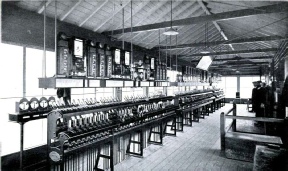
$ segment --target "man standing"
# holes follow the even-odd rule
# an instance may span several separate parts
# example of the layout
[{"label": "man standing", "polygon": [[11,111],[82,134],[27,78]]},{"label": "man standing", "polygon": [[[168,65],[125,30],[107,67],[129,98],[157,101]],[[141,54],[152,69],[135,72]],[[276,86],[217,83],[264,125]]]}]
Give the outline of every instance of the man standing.
[{"label": "man standing", "polygon": [[251,99],[252,107],[252,112],[255,112],[255,106],[256,108],[255,104],[256,94],[257,86],[257,82],[255,81],[256,82],[252,82],[254,86],[254,88],[252,90],[252,95]]},{"label": "man standing", "polygon": [[255,87],[254,89],[253,87],[252,94],[252,110],[256,113],[256,117],[259,117],[259,113],[260,105],[261,104],[260,101],[260,96],[259,98],[261,91],[260,92],[261,84],[260,86],[261,82],[262,81],[256,81],[258,82],[253,82],[253,83]]}]

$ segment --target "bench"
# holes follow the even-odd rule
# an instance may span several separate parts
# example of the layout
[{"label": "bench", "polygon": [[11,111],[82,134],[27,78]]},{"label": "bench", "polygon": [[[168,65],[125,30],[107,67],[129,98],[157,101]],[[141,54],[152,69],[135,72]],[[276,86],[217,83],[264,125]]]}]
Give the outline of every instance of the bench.
[{"label": "bench", "polygon": [[[236,127],[236,119],[246,120],[250,120],[274,123],[282,123],[285,121],[282,119],[257,117],[239,116],[236,115],[236,105],[234,102],[232,110],[231,108],[225,115],[223,111],[220,116],[220,123],[221,145],[221,151],[224,152],[226,157],[232,159],[240,160],[244,161],[253,162],[255,150],[256,145],[264,145],[273,144],[282,146],[284,144],[279,136],[262,135],[251,133],[237,132]],[[230,124],[226,125],[225,126],[225,122],[228,118],[233,120]],[[229,115],[231,113],[234,115]]]}]

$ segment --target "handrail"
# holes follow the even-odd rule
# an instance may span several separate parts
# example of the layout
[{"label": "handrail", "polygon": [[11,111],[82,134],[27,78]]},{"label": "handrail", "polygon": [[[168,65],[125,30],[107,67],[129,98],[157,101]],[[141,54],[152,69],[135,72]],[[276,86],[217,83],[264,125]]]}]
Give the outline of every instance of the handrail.
[{"label": "handrail", "polygon": [[281,123],[284,122],[284,119],[273,118],[257,117],[240,116],[225,115],[225,119],[226,118],[234,119],[247,120],[259,121],[266,122]]},{"label": "handrail", "polygon": [[[237,119],[242,120],[250,120],[263,122],[278,123],[284,123],[284,119],[275,118],[257,117],[241,116],[237,116],[236,113],[237,109],[236,107],[236,103],[233,103],[233,107],[225,113],[223,111],[220,115],[220,131],[221,147],[221,151],[225,150],[225,135],[228,130],[232,127],[232,131],[235,132],[236,132],[236,121]],[[229,125],[225,126],[225,120],[227,119],[233,119],[233,120]],[[228,115],[231,113],[232,111],[232,115]]]},{"label": "handrail", "polygon": [[229,115],[233,110],[234,108],[233,107],[225,113],[223,111],[221,114],[223,113],[225,116]]},{"label": "handrail", "polygon": [[221,151],[224,151],[225,149],[225,134],[232,126],[232,130],[235,131],[236,131],[236,119],[233,118],[233,120],[227,127],[226,129],[225,125],[225,121],[227,116],[229,116],[228,113],[229,115],[232,111],[233,116],[236,116],[236,111],[237,111],[236,107],[236,103],[234,101],[233,106],[233,107],[225,113],[223,112],[221,112],[220,117],[220,131],[221,147]]}]

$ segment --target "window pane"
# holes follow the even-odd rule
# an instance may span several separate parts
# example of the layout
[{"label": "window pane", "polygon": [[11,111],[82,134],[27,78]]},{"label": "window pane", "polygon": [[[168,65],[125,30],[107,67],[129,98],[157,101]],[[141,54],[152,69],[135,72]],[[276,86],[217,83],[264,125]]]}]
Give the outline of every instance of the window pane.
[{"label": "window pane", "polygon": [[20,128],[19,124],[11,122],[9,122],[9,113],[14,113],[15,111],[15,102],[21,101],[20,100],[20,98],[13,98],[9,99],[0,99],[1,113],[2,113],[0,116],[0,130],[1,150],[1,155],[4,155],[19,151],[20,145]]},{"label": "window pane", "polygon": [[2,82],[0,92],[0,98],[11,97],[22,97],[23,95],[23,47],[19,46],[12,45],[6,44],[0,44],[0,53],[1,59],[0,66],[1,78]]},{"label": "window pane", "polygon": [[71,95],[83,95],[84,93],[84,88],[71,88]]},{"label": "window pane", "polygon": [[240,77],[240,97],[243,98],[251,98],[252,94],[252,90],[254,87],[252,82],[260,80],[259,79],[259,77]]},{"label": "window pane", "polygon": [[237,88],[235,87],[233,88],[226,88],[225,95],[227,98],[235,98],[236,96]]},{"label": "window pane", "polygon": [[253,87],[253,82],[252,84],[253,80],[252,77],[240,77],[240,88],[245,87]]},{"label": "window pane", "polygon": [[[56,59],[55,52],[47,51],[46,52],[46,76],[49,77],[53,77],[55,75],[56,71]],[[50,89],[43,89],[43,95],[48,96],[56,96],[56,91],[58,90],[54,89],[48,88]],[[38,82],[37,85],[38,87]]]},{"label": "window pane", "polygon": [[252,98],[252,89],[254,88],[250,87],[252,88],[241,88],[240,91],[240,97],[243,98]]},{"label": "window pane", "polygon": [[122,101],[126,101],[124,100],[126,97],[137,96],[135,97],[143,95],[143,88],[139,87],[141,88],[122,88]]},{"label": "window pane", "polygon": [[42,120],[38,120],[27,122],[24,126],[25,131],[24,134],[24,147],[25,149],[35,147],[47,143],[47,119],[40,119]]},{"label": "window pane", "polygon": [[9,122],[9,113],[15,113],[15,102],[19,102],[20,98],[10,98],[13,97],[23,97],[23,47],[14,45],[4,44],[0,43],[0,53],[1,57],[0,68],[2,82],[0,92],[0,104],[1,108],[0,123],[0,130],[1,150],[1,155],[6,155],[15,152],[19,151],[20,143],[20,128],[19,124],[15,123]]},{"label": "window pane", "polygon": [[163,87],[149,87],[149,91],[148,89],[149,93],[149,95],[158,94],[163,94],[164,90],[163,92]]},{"label": "window pane", "polygon": [[42,95],[42,90],[41,88],[37,88],[39,87],[38,82],[38,78],[42,77],[42,61],[43,51],[41,50],[29,48],[26,48],[26,96],[38,96]]},{"label": "window pane", "polygon": [[46,52],[46,76],[49,77],[53,77],[56,73],[56,59],[55,52],[47,51]]},{"label": "window pane", "polygon": [[84,98],[90,100],[91,98],[94,99],[95,97],[95,88],[84,88]]},{"label": "window pane", "polygon": [[236,87],[237,89],[237,77],[226,77],[226,87]]}]

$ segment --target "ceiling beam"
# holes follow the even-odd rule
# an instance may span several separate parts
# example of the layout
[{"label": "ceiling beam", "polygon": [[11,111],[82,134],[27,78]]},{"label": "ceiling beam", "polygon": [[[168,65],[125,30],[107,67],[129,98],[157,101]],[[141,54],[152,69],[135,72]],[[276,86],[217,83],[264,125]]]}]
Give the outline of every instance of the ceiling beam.
[{"label": "ceiling beam", "polygon": [[[133,13],[132,19],[133,19],[135,15],[147,5],[150,1],[146,1],[144,2],[140,2],[137,7],[132,9],[132,15]],[[126,14],[124,18],[124,23],[125,23],[131,19],[131,14]],[[116,28],[117,29],[122,27],[122,21],[117,22],[120,23]],[[133,6],[134,8],[134,3]]]},{"label": "ceiling beam", "polygon": [[254,68],[259,68],[261,66],[265,65],[269,65],[269,62],[258,62],[260,63],[248,64],[240,64],[242,65],[234,64],[225,65],[227,64],[216,65],[213,65],[213,63],[210,67],[210,68],[222,70],[227,70],[235,68],[240,68],[244,69],[245,67],[245,69]]},{"label": "ceiling beam", "polygon": [[209,66],[209,70],[212,69],[210,70],[219,71],[228,71],[226,70],[230,71],[237,70],[244,72],[249,72],[257,70],[259,71],[261,66],[257,66],[251,67],[247,68],[249,67],[236,67],[234,66],[230,68],[225,67],[227,68],[216,68],[211,66],[210,68]]},{"label": "ceiling beam", "polygon": [[[286,2],[281,2],[281,3],[273,5],[264,6],[246,9],[232,11],[214,14],[210,15],[194,17],[176,20],[173,21],[173,26],[178,26],[196,24],[215,21],[228,20],[245,17],[252,16],[250,15],[267,14],[272,13],[287,12],[288,10],[288,3]],[[165,28],[170,27],[170,21],[166,21],[166,22],[157,23],[139,26],[133,27],[133,32],[137,32],[144,31],[153,30],[161,28]],[[124,30],[120,29],[114,30],[113,29],[113,34],[122,34],[122,30],[125,34],[126,33],[131,31],[131,28],[125,28]],[[107,32],[102,32],[107,35],[111,35],[112,31],[105,31]]]},{"label": "ceiling beam", "polygon": [[[224,39],[225,40],[226,40],[227,42],[228,38],[223,31],[216,21],[212,21],[212,22],[216,28],[220,33],[221,35]],[[208,9],[204,4],[202,1],[203,0],[197,0],[197,1],[202,8],[205,12],[207,15],[211,15],[210,11]],[[233,44],[229,44],[229,47],[233,50],[235,50],[232,45]]]},{"label": "ceiling beam", "polygon": [[262,66],[258,65],[248,66],[243,66],[239,67],[241,66],[238,67],[234,65],[229,66],[231,67],[224,66],[226,67],[220,66],[210,66],[211,69],[224,70],[229,70],[237,68],[242,69],[251,69],[251,70],[259,68],[258,69]]},{"label": "ceiling beam", "polygon": [[60,17],[60,21],[63,21],[76,7],[84,0],[80,0],[76,1],[72,2],[72,3],[67,9]]},{"label": "ceiling beam", "polygon": [[250,53],[265,52],[274,52],[278,50],[277,48],[270,48],[266,49],[253,49],[247,50],[231,51],[226,51],[211,53],[202,54],[204,53],[193,54],[188,56],[178,56],[181,57],[189,57],[202,56],[206,55],[204,56],[211,56],[226,55],[230,55],[239,54],[244,53],[242,54]]},{"label": "ceiling beam", "polygon": [[51,0],[47,0],[46,2],[46,0],[42,2],[39,9],[37,11],[38,14],[41,14],[44,10],[46,5],[46,7],[53,1]]},{"label": "ceiling beam", "polygon": [[[249,38],[237,39],[225,41],[222,41],[206,42],[207,47],[208,46],[215,46],[223,44],[223,45],[232,44],[239,44],[248,43],[259,42],[268,41],[283,40],[288,39],[288,37],[274,36],[265,36],[263,37],[255,37]],[[181,44],[180,44],[176,46],[169,46],[168,49],[182,49],[194,47],[200,47],[205,46],[205,42],[199,42],[199,43]],[[158,47],[159,49],[159,46]],[[164,50],[164,47],[163,48]]]},{"label": "ceiling beam", "polygon": [[[191,5],[192,8],[189,8],[185,10],[187,11],[182,11],[182,13],[180,13],[181,17],[184,18],[189,17],[191,15],[195,16],[199,16],[203,14],[203,12],[204,11],[200,10],[200,6],[195,3],[194,3],[192,4]],[[148,43],[149,48],[148,46],[149,50],[150,49],[159,44],[159,39],[158,35],[157,36],[153,36],[155,37]],[[190,26],[188,26],[188,28],[184,26],[182,26],[177,28],[177,31],[181,33],[180,35],[177,35],[177,39],[179,42],[179,36],[185,34],[183,33],[189,31],[189,29],[187,29],[192,27]],[[160,37],[160,44],[167,41],[167,39],[169,36],[164,36]],[[176,36],[172,36],[171,41],[171,42],[175,42],[175,40]],[[186,7],[189,7],[187,4]],[[164,33],[164,28],[163,31]],[[155,42],[157,43],[152,43]]]},{"label": "ceiling beam", "polygon": [[[156,15],[154,19],[153,17],[153,22],[158,22],[160,20],[166,19],[164,18],[170,16],[171,9],[169,7],[165,9],[160,15]],[[151,34],[156,33],[157,33],[157,39],[158,37],[158,30],[155,32],[147,33],[141,32],[134,36],[133,35],[133,40],[137,41],[137,40],[141,40],[142,43],[143,41],[143,40],[149,37]],[[176,10],[176,7],[177,9],[180,4],[181,6],[181,2],[177,2],[176,4],[175,2],[172,8],[172,12],[174,10]],[[176,14],[178,13],[174,14],[174,17],[179,14]],[[136,39],[136,37],[140,37],[139,38]],[[138,36],[142,35],[141,37]],[[180,11],[179,9],[178,12]],[[143,37],[144,34],[144,38]]]},{"label": "ceiling beam", "polygon": [[[180,16],[182,17],[184,17],[182,18],[187,17],[191,14],[193,10],[190,10],[183,15],[183,13],[182,12],[186,10],[190,6],[186,4],[184,4],[184,7],[181,3],[176,6],[175,4],[175,10],[173,7],[172,12],[173,10],[176,12],[173,12],[173,16],[172,20],[173,20]],[[157,29],[155,32],[151,32],[151,33],[147,35],[147,33],[146,33],[144,38],[141,39],[141,40],[143,43],[145,39],[149,38],[148,40],[150,39],[149,43],[148,41],[148,46],[147,46],[149,49],[149,44],[154,40],[156,40],[154,39],[159,40],[158,33],[159,33]],[[165,14],[162,16],[158,16],[158,19],[154,22],[156,22],[160,19],[165,20],[165,18],[169,18],[171,14],[169,15],[168,15],[171,11],[170,9],[167,14]],[[177,28],[178,32],[180,28]],[[190,4],[191,6],[195,3],[191,4]],[[152,36],[152,40],[151,42],[151,38]],[[182,16],[181,15],[182,13]]]},{"label": "ceiling beam", "polygon": [[[204,12],[202,11],[201,10],[199,14],[199,8],[200,8],[198,4],[195,3],[197,2],[188,2],[188,4],[183,4],[183,2],[180,6],[181,10],[173,9],[174,12],[176,10],[175,14],[173,11],[173,20],[177,19],[177,17],[185,18],[191,16],[191,15],[196,16],[200,15]],[[155,35],[150,36],[153,38],[148,42],[147,43],[148,47],[146,48],[150,49],[154,47],[159,44],[159,42],[158,29]],[[177,31],[182,33],[183,32],[183,28],[185,28],[185,26],[182,26],[177,28]],[[164,37],[160,37],[160,45],[161,43],[161,42],[166,40],[166,36],[162,36]],[[171,37],[175,39],[175,36]],[[166,17],[168,16],[170,15],[166,15]],[[164,33],[164,29],[162,29],[163,31]],[[178,37],[179,39],[179,34]]]},{"label": "ceiling beam", "polygon": [[[220,39],[221,41],[221,35],[218,34],[218,30],[216,28],[212,27],[211,31],[208,30],[208,36],[210,41],[215,41]],[[194,51],[198,51],[201,49],[199,48],[188,48],[184,49],[176,49],[174,50],[178,50],[178,55],[184,55],[191,53],[197,53]],[[203,41],[203,37],[202,32],[195,32],[190,34],[190,39],[192,35],[193,38],[193,42],[199,42]],[[185,41],[186,42],[190,41],[189,40],[188,35],[187,38]],[[207,47],[211,50],[212,50],[210,46]],[[198,36],[193,36],[193,35],[197,35]],[[214,49],[213,51],[215,52]]]},{"label": "ceiling beam", "polygon": [[[100,21],[101,24],[97,25],[97,27],[92,31],[96,32],[109,21],[115,16],[112,14],[110,14],[107,18],[106,17],[104,21]],[[126,8],[124,7],[130,3],[130,0],[128,1],[124,1],[122,5],[120,6],[122,7],[120,7],[114,11],[112,12],[115,14],[116,14],[122,10],[124,8]]]},{"label": "ceiling beam", "polygon": [[[140,19],[141,20],[137,20],[137,23],[132,25],[137,26],[142,23],[146,21],[145,20],[152,16],[154,13],[167,3],[169,2],[165,1],[161,1],[159,2],[147,11],[147,13],[145,13],[145,16],[141,16],[139,17]],[[122,34],[118,37],[116,38],[120,39],[126,35],[124,34]],[[140,34],[139,32],[137,35]],[[150,1],[153,2],[155,1]],[[113,34],[114,36],[114,33]]]},{"label": "ceiling beam", "polygon": [[83,17],[83,21],[81,20],[82,21],[78,26],[80,27],[84,25],[90,18],[94,16],[94,14],[98,12],[107,2],[108,4],[108,0],[104,0],[106,1],[99,1],[97,4],[96,8],[91,10],[93,12],[87,15],[88,16]]},{"label": "ceiling beam", "polygon": [[[256,60],[261,59],[271,59],[274,57],[272,56],[259,56],[257,57],[247,57],[235,58],[217,59],[213,59],[213,61],[236,61],[240,60],[238,61],[243,60],[254,60],[258,59]],[[199,60],[193,60],[190,62],[199,62]]]},{"label": "ceiling beam", "polygon": [[230,68],[226,66],[238,66],[243,68],[244,67],[256,67],[256,66],[265,64],[269,64],[271,62],[260,61],[262,62],[254,62],[243,64],[245,63],[238,64],[237,62],[233,63],[226,64],[226,63],[214,65],[212,63],[211,67],[217,67],[223,69]]}]

